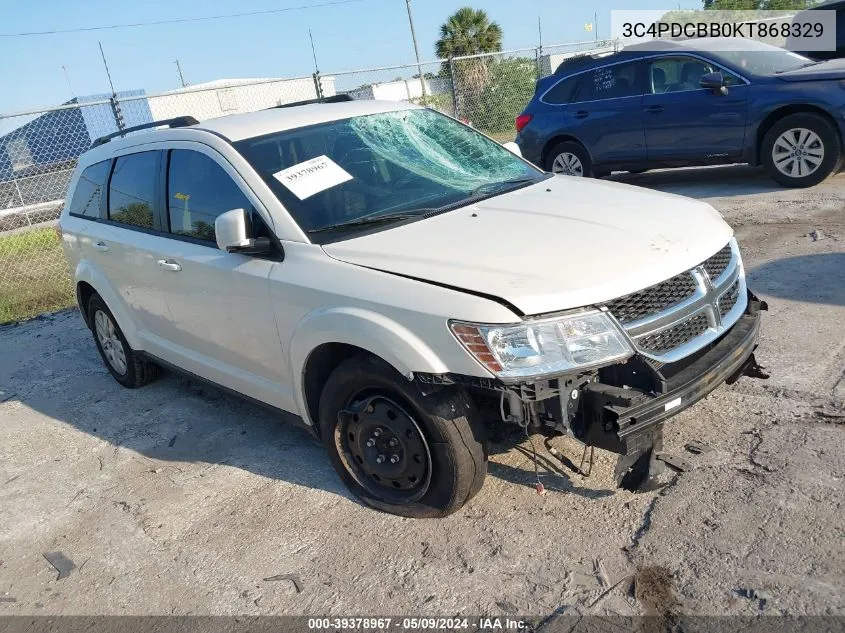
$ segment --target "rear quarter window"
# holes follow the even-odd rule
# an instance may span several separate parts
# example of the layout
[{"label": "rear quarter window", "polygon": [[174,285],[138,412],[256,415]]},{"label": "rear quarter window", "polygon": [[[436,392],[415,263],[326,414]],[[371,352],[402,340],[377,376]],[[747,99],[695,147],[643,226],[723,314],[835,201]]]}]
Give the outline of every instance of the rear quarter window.
[{"label": "rear quarter window", "polygon": [[159,151],[149,151],[117,157],[109,186],[108,212],[110,220],[127,225],[150,229],[155,228],[156,190],[156,182],[159,169]]},{"label": "rear quarter window", "polygon": [[580,74],[580,80],[573,101],[578,102],[594,101],[640,95],[642,93],[637,84],[637,62],[633,61],[600,67]]},{"label": "rear quarter window", "polygon": [[562,80],[553,86],[543,97],[543,101],[550,104],[559,105],[568,104],[573,98],[578,82],[578,76]]},{"label": "rear quarter window", "polygon": [[100,218],[101,201],[110,166],[111,161],[107,160],[87,167],[80,176],[73,194],[69,207],[69,214],[83,217]]}]

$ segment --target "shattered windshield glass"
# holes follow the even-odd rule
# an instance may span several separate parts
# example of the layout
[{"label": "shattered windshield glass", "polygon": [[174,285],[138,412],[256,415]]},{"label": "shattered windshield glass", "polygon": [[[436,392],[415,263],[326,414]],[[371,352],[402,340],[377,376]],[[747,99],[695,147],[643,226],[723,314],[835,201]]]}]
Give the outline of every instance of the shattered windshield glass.
[{"label": "shattered windshield glass", "polygon": [[494,141],[450,118],[428,109],[411,109],[356,117],[240,141],[234,145],[255,168],[303,229],[312,233],[375,223],[387,229],[392,218],[398,221],[454,205],[481,195],[489,196],[542,179],[544,174],[523,161]]}]

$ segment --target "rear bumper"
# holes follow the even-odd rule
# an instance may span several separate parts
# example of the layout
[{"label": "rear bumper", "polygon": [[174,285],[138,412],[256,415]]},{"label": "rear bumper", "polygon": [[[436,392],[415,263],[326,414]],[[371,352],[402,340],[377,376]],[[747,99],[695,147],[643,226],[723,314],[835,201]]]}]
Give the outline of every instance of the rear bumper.
[{"label": "rear bumper", "polygon": [[753,356],[761,327],[761,310],[766,310],[766,305],[749,292],[748,310],[708,351],[668,380],[666,392],[656,395],[647,394],[640,391],[628,390],[593,382],[585,387],[582,406],[586,405],[586,416],[590,422],[587,426],[586,443],[625,455],[637,453],[648,447],[660,424],[670,417],[684,410],[706,396],[722,383],[732,381],[742,375],[750,365],[756,366]]}]

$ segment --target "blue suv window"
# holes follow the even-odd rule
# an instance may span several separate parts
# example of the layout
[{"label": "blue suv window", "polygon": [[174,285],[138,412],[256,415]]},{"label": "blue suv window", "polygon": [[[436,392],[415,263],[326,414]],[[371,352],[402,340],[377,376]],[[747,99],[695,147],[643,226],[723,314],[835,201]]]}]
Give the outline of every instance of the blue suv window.
[{"label": "blue suv window", "polygon": [[653,94],[657,94],[688,91],[702,89],[699,83],[701,77],[709,73],[717,71],[722,71],[727,86],[734,86],[743,83],[737,76],[698,58],[685,56],[659,58],[651,63],[649,69],[649,91]]},{"label": "blue suv window", "polygon": [[560,81],[545,93],[542,100],[550,104],[561,105],[569,103],[572,99],[578,84],[579,76],[574,76]]},{"label": "blue suv window", "polygon": [[572,102],[582,102],[618,98],[638,95],[642,93],[637,84],[637,61],[601,67],[580,74],[578,86]]}]

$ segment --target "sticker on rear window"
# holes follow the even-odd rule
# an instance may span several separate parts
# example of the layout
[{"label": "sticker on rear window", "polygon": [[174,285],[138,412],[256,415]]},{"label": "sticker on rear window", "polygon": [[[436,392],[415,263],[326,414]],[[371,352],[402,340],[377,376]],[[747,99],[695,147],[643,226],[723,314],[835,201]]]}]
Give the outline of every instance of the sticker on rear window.
[{"label": "sticker on rear window", "polygon": [[273,174],[273,176],[302,201],[316,194],[353,179],[352,176],[328,157],[323,155],[298,164]]}]

